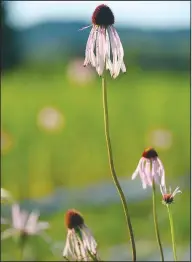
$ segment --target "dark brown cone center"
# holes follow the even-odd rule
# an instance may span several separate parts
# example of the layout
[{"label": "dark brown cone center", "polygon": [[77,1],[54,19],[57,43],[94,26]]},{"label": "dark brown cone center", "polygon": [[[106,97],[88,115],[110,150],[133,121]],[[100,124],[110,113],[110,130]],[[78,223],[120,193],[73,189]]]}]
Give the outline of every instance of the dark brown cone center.
[{"label": "dark brown cone center", "polygon": [[115,21],[113,13],[109,7],[103,4],[97,7],[93,13],[92,18],[92,23],[95,25],[107,27],[108,26],[114,24]]},{"label": "dark brown cone center", "polygon": [[166,204],[170,204],[174,201],[173,200],[172,194],[164,194],[163,196],[163,200]]},{"label": "dark brown cone center", "polygon": [[68,229],[74,229],[78,227],[80,227],[84,224],[84,220],[82,216],[75,210],[68,210],[65,217],[65,223]]},{"label": "dark brown cone center", "polygon": [[142,155],[144,157],[148,159],[154,158],[158,157],[158,155],[156,151],[154,149],[150,147],[150,148],[145,149]]}]

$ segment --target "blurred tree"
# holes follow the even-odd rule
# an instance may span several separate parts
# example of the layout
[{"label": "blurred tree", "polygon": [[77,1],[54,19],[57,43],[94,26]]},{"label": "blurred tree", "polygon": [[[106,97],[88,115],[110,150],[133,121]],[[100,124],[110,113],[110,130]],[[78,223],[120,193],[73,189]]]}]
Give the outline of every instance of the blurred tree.
[{"label": "blurred tree", "polygon": [[1,1],[1,28],[2,30],[1,35],[2,39],[1,58],[1,69],[4,70],[10,69],[17,65],[19,62],[20,61],[19,56],[17,41],[17,31],[10,26],[7,21],[7,8],[8,2],[4,1]]}]

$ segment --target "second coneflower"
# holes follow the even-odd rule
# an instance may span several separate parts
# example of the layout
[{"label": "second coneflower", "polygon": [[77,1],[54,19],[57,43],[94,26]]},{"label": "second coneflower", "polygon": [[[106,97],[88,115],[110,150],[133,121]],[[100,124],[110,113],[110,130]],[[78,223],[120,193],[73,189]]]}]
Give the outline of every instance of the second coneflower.
[{"label": "second coneflower", "polygon": [[126,68],[123,59],[124,55],[124,51],[122,46],[121,41],[115,28],[113,25],[115,21],[113,13],[109,7],[103,4],[97,7],[94,12],[92,16],[92,22],[93,26],[88,39],[86,47],[85,56],[84,66],[87,66],[89,64],[96,68],[97,73],[102,76],[105,68],[110,71],[111,77],[115,78],[119,75],[120,71],[126,72]]},{"label": "second coneflower", "polygon": [[132,176],[132,180],[133,178],[134,180],[139,173],[142,183],[142,185],[144,189],[148,186],[152,186],[153,181],[158,184],[162,185],[163,187],[165,184],[165,173],[163,165],[160,159],[159,158],[157,153],[155,149],[151,147],[147,148],[146,148],[142,154],[142,156],[135,171]]},{"label": "second coneflower", "polygon": [[63,257],[68,260],[75,261],[98,261],[97,248],[97,244],[91,232],[87,226],[85,225],[84,220],[81,214],[77,211],[73,209],[72,210],[68,210],[65,217],[65,222],[67,229],[67,238],[65,246],[63,252]]},{"label": "second coneflower", "polygon": [[162,261],[164,261],[164,257],[162,245],[161,243],[159,230],[157,216],[156,206],[155,187],[155,183],[164,186],[165,184],[165,173],[163,165],[161,161],[158,157],[158,155],[155,149],[151,147],[147,147],[144,151],[136,169],[132,176],[132,180],[135,179],[138,174],[139,174],[142,182],[142,185],[144,189],[148,186],[151,186],[153,191],[152,190],[153,209],[153,213],[155,229],[156,237],[160,252]]}]

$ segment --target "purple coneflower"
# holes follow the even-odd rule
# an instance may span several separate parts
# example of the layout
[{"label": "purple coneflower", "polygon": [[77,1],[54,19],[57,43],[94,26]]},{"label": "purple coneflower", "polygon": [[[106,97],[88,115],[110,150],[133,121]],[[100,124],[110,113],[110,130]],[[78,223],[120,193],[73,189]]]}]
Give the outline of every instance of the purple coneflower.
[{"label": "purple coneflower", "polygon": [[13,204],[12,207],[12,227],[8,229],[1,233],[1,239],[5,239],[7,238],[15,235],[18,234],[21,236],[34,235],[40,234],[41,232],[49,227],[49,223],[47,222],[38,222],[38,220],[39,214],[35,212],[31,212],[31,214],[29,214],[25,211],[21,211],[19,205],[17,204]]},{"label": "purple coneflower", "polygon": [[[85,56],[84,66],[87,66],[89,64],[96,68],[97,73],[101,76],[103,73],[105,68],[110,71],[111,77],[115,78],[119,75],[120,71],[126,72],[126,68],[123,59],[124,55],[124,51],[122,46],[121,41],[116,30],[113,25],[115,21],[114,15],[110,8],[106,5],[102,4],[97,7],[93,13],[92,18],[92,22],[93,26],[88,39],[86,47]],[[112,61],[110,60],[112,56]]]},{"label": "purple coneflower", "polygon": [[147,186],[152,186],[153,179],[155,183],[160,184],[163,186],[165,185],[165,173],[163,165],[161,161],[158,157],[158,155],[156,151],[151,147],[145,149],[140,160],[136,169],[132,176],[132,180],[135,179],[138,174],[139,174],[141,179],[144,190]]},{"label": "purple coneflower", "polygon": [[90,261],[90,259],[94,258],[92,257],[97,258],[97,249],[96,251],[97,244],[92,234],[86,225],[84,224],[84,220],[80,213],[73,209],[72,210],[68,210],[65,217],[65,223],[68,231],[67,234],[67,238],[65,246],[63,252],[63,257],[67,258],[68,260],[77,261]]},{"label": "purple coneflower", "polygon": [[177,188],[172,192],[171,187],[169,189],[169,194],[167,191],[166,186],[161,186],[160,184],[160,188],[163,198],[163,203],[165,204],[169,204],[173,203],[175,195],[178,193],[182,193],[179,189],[179,187],[175,187]]}]

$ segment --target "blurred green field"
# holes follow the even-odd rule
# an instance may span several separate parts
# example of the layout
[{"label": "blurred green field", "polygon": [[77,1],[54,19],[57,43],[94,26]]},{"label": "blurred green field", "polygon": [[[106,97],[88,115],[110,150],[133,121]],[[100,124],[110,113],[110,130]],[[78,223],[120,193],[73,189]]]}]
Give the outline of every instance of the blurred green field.
[{"label": "blurred green field", "polygon": [[[1,90],[1,128],[6,136],[7,141],[2,151],[1,172],[1,186],[12,192],[15,198],[19,200],[31,198],[38,198],[50,194],[57,186],[63,186],[67,188],[82,187],[104,181],[111,180],[109,169],[104,133],[102,100],[101,80],[98,76],[95,80],[84,85],[76,83],[66,75],[65,68],[54,66],[49,71],[35,70],[22,68],[3,75]],[[170,131],[171,137],[171,143],[169,148],[156,147],[160,157],[164,164],[166,170],[167,184],[179,185],[180,181],[187,181],[183,194],[178,196],[173,210],[176,227],[176,237],[178,245],[188,246],[189,242],[190,214],[189,182],[190,166],[190,77],[188,73],[148,71],[132,70],[128,69],[128,73],[114,80],[108,77],[108,95],[110,126],[112,145],[115,164],[118,176],[130,178],[135,169],[144,148],[150,146],[155,146],[150,134],[154,130],[158,129]],[[91,228],[98,241],[103,256],[107,258],[106,248],[118,244],[126,243],[127,237],[125,229],[124,218],[120,204],[109,205],[98,207],[80,206],[75,207],[84,213],[87,223]],[[156,245],[151,210],[151,200],[130,205],[136,240],[153,241]],[[57,108],[64,118],[64,124],[63,128],[51,133],[38,127],[37,118],[40,110],[47,107]],[[49,220],[51,224],[50,235],[57,241],[65,241],[65,235],[63,220],[64,211],[44,218]],[[164,205],[158,205],[159,212],[164,219],[160,223],[164,244],[171,243],[166,211]],[[34,244],[40,252],[38,260],[53,260],[52,256],[43,242],[39,244],[35,239]],[[3,245],[4,250],[14,250],[14,244],[8,239]]]},{"label": "blurred green field", "polygon": [[[2,128],[10,137],[12,145],[8,151],[2,155],[2,186],[10,190],[19,198],[39,197],[48,194],[57,186],[62,185],[66,187],[83,186],[96,182],[110,179],[105,140],[104,134],[101,86],[100,78],[90,84],[83,86],[74,85],[65,75],[63,68],[55,68],[47,74],[24,70],[17,71],[3,76],[2,83],[1,114]],[[165,150],[156,147],[165,166],[168,183],[180,176],[189,174],[190,166],[190,120],[190,79],[187,73],[179,74],[168,72],[129,72],[116,80],[108,79],[109,113],[112,144],[115,163],[118,175],[130,177],[134,170],[144,148],[150,146],[154,146],[149,135],[151,130],[158,129],[170,130],[172,136],[172,146]],[[64,129],[55,133],[51,133],[39,129],[37,125],[37,115],[42,108],[51,106],[58,109],[64,115]]]}]

